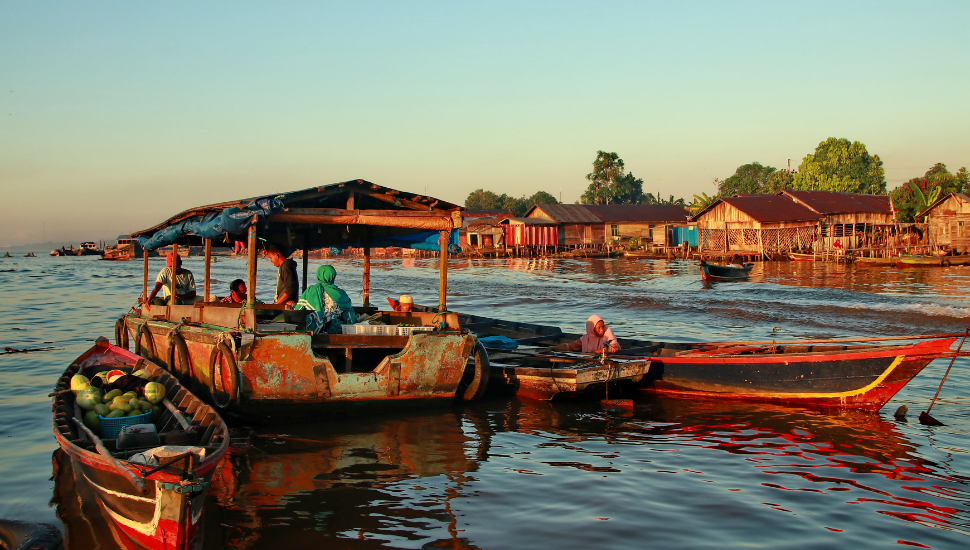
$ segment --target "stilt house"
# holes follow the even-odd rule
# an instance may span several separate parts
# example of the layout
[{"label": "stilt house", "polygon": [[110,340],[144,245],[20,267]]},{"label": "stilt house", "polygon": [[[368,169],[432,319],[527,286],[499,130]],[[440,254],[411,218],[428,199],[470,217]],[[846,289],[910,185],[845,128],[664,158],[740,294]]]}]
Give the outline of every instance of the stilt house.
[{"label": "stilt house", "polygon": [[727,255],[731,253],[753,256],[809,248],[816,239],[820,214],[786,196],[760,194],[756,195],[740,195],[719,199],[693,216],[691,220],[696,223],[698,230],[698,245],[700,253]]},{"label": "stilt house", "polygon": [[970,249],[970,195],[963,193],[950,193],[936,201],[920,214],[927,224],[929,244],[943,251],[964,254]]},{"label": "stilt house", "polygon": [[888,195],[875,195],[821,191],[783,190],[777,195],[785,196],[819,214],[819,226],[817,252],[854,250],[863,251],[876,249],[883,250],[886,245],[886,239],[896,222]]}]

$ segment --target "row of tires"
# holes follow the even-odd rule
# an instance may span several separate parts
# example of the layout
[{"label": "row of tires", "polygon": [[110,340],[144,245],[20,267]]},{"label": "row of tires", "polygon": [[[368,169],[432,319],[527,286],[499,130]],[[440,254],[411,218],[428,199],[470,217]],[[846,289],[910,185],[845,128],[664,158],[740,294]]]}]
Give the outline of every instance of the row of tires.
[{"label": "row of tires", "polygon": [[[211,351],[208,362],[208,388],[213,404],[220,408],[225,408],[238,401],[239,373],[235,355],[228,345],[220,341]],[[490,366],[486,349],[477,341],[457,392],[458,396],[465,401],[473,401],[482,397],[486,392],[489,380]],[[168,369],[187,388],[196,377],[184,338],[175,330],[169,337],[171,342],[166,363]],[[150,360],[158,358],[154,340],[147,323],[141,323],[135,333],[135,353]],[[116,323],[115,330],[116,345],[125,349],[129,348],[129,336],[124,317],[120,317]],[[220,403],[218,396],[219,392],[226,396],[225,401]],[[221,381],[223,388],[216,389],[216,380]],[[223,362],[227,365],[224,371]]]}]

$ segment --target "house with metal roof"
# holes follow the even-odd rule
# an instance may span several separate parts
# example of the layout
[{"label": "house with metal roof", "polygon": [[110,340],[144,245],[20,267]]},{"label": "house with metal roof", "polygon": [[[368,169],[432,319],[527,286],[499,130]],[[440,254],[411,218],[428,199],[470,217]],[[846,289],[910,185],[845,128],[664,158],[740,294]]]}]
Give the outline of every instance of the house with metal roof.
[{"label": "house with metal roof", "polygon": [[817,238],[820,214],[804,205],[793,201],[789,196],[759,194],[755,195],[740,195],[719,199],[700,211],[690,219],[697,224],[700,254],[726,255],[730,253],[753,256],[810,248]]},{"label": "house with metal roof", "polygon": [[570,204],[536,204],[525,213],[525,218],[547,220],[556,224],[558,228],[557,242],[560,247],[568,248],[587,247],[601,247],[607,244],[618,244],[635,237],[659,246],[667,245],[668,228],[675,226],[687,226],[689,214],[686,208],[674,205],[592,205]]},{"label": "house with metal roof", "polygon": [[927,237],[930,245],[936,247],[941,251],[966,254],[970,246],[970,196],[966,193],[952,193],[940,198],[917,216],[923,218],[927,225]]}]

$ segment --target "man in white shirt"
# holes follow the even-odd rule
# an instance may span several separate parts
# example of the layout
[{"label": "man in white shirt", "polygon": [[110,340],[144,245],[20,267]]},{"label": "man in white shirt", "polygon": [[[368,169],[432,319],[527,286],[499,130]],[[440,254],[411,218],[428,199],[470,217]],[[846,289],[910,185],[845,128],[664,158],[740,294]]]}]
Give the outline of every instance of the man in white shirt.
[{"label": "man in white shirt", "polygon": [[[166,305],[169,301],[171,285],[171,279],[173,259],[173,254],[170,253],[166,259],[166,267],[161,270],[156,279],[155,286],[147,301],[159,305]],[[192,272],[181,267],[181,258],[174,256],[177,275],[176,274],[175,303],[177,304],[185,300],[195,299],[196,295],[195,281]],[[156,301],[156,295],[161,290],[163,294],[163,298]]]}]

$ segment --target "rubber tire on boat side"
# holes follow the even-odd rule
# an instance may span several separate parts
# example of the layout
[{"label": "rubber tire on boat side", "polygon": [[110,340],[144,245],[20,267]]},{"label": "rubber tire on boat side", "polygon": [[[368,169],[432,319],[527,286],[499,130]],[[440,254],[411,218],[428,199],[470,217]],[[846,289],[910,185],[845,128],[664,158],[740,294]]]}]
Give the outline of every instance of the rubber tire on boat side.
[{"label": "rubber tire on boat side", "polygon": [[63,549],[61,532],[55,527],[44,523],[35,523],[23,521],[0,519],[0,548],[11,550],[59,550]]},{"label": "rubber tire on boat side", "polygon": [[126,352],[129,348],[129,336],[126,325],[125,316],[120,316],[116,322],[115,329],[115,337],[116,345],[126,350]]},{"label": "rubber tire on boat side", "polygon": [[[213,404],[219,408],[223,409],[229,406],[238,399],[238,369],[235,357],[231,349],[224,343],[220,343],[213,348],[209,360],[208,382],[210,395]],[[216,396],[215,371],[215,366],[218,361],[220,364],[220,378],[224,379],[221,369],[221,363],[220,356],[226,359],[230,367],[230,380],[232,381],[231,388],[226,392],[230,395],[225,404],[220,404]]]},{"label": "rubber tire on boat side", "polygon": [[[169,372],[175,376],[184,386],[191,379],[192,367],[184,338],[178,332],[171,335],[172,343],[169,348],[168,359],[167,363]],[[178,352],[178,360],[183,368],[177,368],[175,352],[177,348]]]},{"label": "rubber tire on boat side", "polygon": [[[154,343],[153,337],[148,327],[147,322],[140,324],[135,335],[135,349],[134,353],[141,356],[150,361],[152,361],[157,353],[157,349]],[[146,354],[142,344],[143,334],[151,345],[152,355],[150,356]]]},{"label": "rubber tire on boat side", "polygon": [[[481,342],[476,341],[475,347],[472,353],[472,360],[474,364],[474,377],[469,381],[467,386],[463,391],[459,388],[462,400],[467,401],[473,401],[482,397],[486,393],[490,375],[490,365],[487,352],[484,346]],[[468,365],[462,378],[462,383],[464,383],[469,370],[473,365]]]}]

